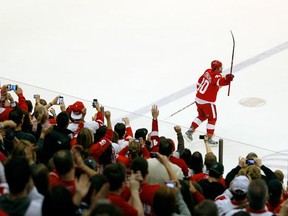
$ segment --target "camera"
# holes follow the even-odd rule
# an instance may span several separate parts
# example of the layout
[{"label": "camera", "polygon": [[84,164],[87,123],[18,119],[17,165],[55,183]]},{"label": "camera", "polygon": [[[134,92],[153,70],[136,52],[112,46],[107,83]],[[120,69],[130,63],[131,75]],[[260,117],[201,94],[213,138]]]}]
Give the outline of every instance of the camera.
[{"label": "camera", "polygon": [[95,107],[98,101],[97,99],[93,99],[92,106]]},{"label": "camera", "polygon": [[199,135],[199,139],[204,139],[205,135]]},{"label": "camera", "polygon": [[62,104],[63,102],[63,96],[59,96],[58,100],[58,104]]},{"label": "camera", "polygon": [[247,165],[252,165],[256,162],[252,159],[247,159],[246,162]]},{"label": "camera", "polygon": [[15,90],[13,91],[17,90],[17,85],[13,85],[9,84],[7,87],[7,90],[10,91]]},{"label": "camera", "polygon": [[175,188],[175,182],[173,181],[167,181],[166,180],[165,185],[170,188]]},{"label": "camera", "polygon": [[153,158],[158,158],[158,156],[156,152],[150,152],[150,157]]}]

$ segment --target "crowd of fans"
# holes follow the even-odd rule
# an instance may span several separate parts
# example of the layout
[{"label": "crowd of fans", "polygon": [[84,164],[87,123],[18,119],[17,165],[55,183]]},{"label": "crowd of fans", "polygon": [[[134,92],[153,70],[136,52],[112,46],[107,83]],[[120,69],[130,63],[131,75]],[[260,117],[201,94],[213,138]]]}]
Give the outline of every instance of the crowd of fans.
[{"label": "crowd of fans", "polygon": [[[206,152],[192,151],[184,147],[185,143],[180,125],[173,126],[178,140],[174,140],[159,133],[158,124],[159,111],[157,105],[151,107],[151,130],[144,128],[132,128],[127,117],[113,126],[111,121],[112,113],[101,109],[100,103],[95,102],[95,115],[91,121],[85,120],[86,108],[82,102],[78,101],[66,107],[63,100],[59,102],[59,95],[49,102],[35,94],[35,105],[25,97],[22,88],[18,85],[11,89],[11,85],[4,85],[1,89],[0,124],[0,216],[10,215],[43,216],[72,215],[78,216],[123,215],[131,216],[142,215],[148,216],[189,215],[203,216],[232,215],[288,215],[288,194],[283,182],[284,176],[280,170],[272,170],[264,165],[256,153],[251,152],[245,157],[239,158],[238,164],[224,177],[224,165],[218,162],[216,156],[211,149],[208,141],[209,137],[205,135],[203,143],[206,148]],[[53,106],[60,106],[61,111],[57,114]]]}]

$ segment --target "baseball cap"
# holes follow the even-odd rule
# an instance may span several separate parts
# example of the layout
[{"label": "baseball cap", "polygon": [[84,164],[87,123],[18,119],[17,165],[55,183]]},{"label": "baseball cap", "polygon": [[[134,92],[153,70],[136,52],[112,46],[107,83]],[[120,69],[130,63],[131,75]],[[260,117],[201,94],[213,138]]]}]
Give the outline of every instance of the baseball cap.
[{"label": "baseball cap", "polygon": [[243,191],[241,192],[247,193],[249,184],[250,183],[249,179],[245,176],[243,175],[242,175],[235,177],[232,181],[232,188],[231,188],[233,192],[237,191],[238,190]]},{"label": "baseball cap", "polygon": [[218,174],[218,175],[222,175],[224,172],[224,167],[221,163],[217,162],[215,163],[211,166],[210,170]]},{"label": "baseball cap", "polygon": [[135,133],[135,138],[137,139],[141,137],[145,140],[146,140],[146,135],[148,134],[148,130],[145,128],[139,128],[141,129],[137,129]]},{"label": "baseball cap", "polygon": [[82,118],[82,109],[85,108],[84,104],[80,101],[76,101],[75,103],[71,105],[71,118],[76,119],[74,120],[78,120]]}]

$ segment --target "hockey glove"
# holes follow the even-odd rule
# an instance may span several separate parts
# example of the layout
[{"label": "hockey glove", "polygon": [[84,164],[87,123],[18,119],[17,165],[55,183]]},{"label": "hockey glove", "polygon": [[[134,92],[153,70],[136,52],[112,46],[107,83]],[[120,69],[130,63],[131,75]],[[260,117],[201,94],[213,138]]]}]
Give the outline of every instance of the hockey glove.
[{"label": "hockey glove", "polygon": [[228,81],[232,81],[234,77],[234,75],[232,74],[226,74],[225,79]]}]

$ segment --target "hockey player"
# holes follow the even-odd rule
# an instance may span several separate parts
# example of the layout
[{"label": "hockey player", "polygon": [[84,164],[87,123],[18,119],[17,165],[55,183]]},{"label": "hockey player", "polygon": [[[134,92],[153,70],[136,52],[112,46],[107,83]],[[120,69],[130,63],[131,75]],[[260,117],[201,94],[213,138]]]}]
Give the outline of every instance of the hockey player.
[{"label": "hockey player", "polygon": [[217,142],[212,139],[213,133],[214,135],[215,126],[217,119],[217,115],[215,102],[216,100],[218,91],[220,86],[225,86],[230,84],[234,77],[235,76],[231,74],[227,74],[224,78],[221,74],[222,72],[222,64],[219,60],[215,60],[211,62],[211,69],[207,69],[204,73],[198,80],[197,87],[197,91],[195,100],[197,108],[198,115],[193,121],[188,131],[185,133],[188,139],[193,140],[192,133],[197,129],[200,124],[206,120],[208,120],[206,127],[208,139],[209,144],[217,144]]}]

